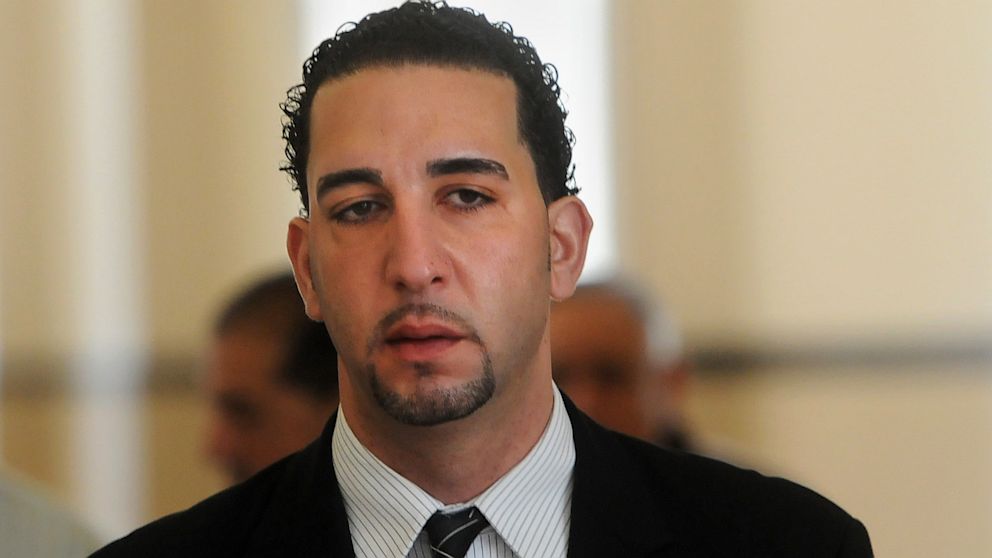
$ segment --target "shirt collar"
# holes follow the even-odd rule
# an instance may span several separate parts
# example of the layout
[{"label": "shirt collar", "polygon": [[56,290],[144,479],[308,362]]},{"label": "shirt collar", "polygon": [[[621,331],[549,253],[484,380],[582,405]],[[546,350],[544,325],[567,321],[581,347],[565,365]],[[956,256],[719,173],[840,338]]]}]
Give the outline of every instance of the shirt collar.
[{"label": "shirt collar", "polygon": [[543,435],[525,458],[478,497],[474,502],[493,527],[519,556],[526,558],[548,556],[548,548],[566,548],[569,529],[573,471],[575,462],[575,449],[571,425],[559,391],[555,387],[552,415]]},{"label": "shirt collar", "polygon": [[575,460],[575,450],[571,426],[559,391],[555,386],[552,414],[541,438],[522,460],[473,501],[446,506],[382,462],[360,443],[348,425],[344,413],[339,411],[332,442],[333,463],[343,497],[356,554],[360,558],[365,554],[371,556],[406,556],[430,516],[437,510],[452,511],[471,505],[477,506],[495,530],[519,556],[526,558],[543,556],[543,549],[556,538],[562,545],[567,542],[570,514],[572,476]]}]

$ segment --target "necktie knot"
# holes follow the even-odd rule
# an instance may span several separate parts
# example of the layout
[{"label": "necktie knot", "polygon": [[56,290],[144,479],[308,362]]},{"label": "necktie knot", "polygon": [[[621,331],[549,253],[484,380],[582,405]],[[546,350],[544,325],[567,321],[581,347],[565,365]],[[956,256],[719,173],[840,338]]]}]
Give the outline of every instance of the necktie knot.
[{"label": "necktie knot", "polygon": [[477,508],[473,507],[461,511],[447,514],[437,511],[426,523],[425,527],[433,554],[435,558],[463,558],[476,537],[489,523]]}]

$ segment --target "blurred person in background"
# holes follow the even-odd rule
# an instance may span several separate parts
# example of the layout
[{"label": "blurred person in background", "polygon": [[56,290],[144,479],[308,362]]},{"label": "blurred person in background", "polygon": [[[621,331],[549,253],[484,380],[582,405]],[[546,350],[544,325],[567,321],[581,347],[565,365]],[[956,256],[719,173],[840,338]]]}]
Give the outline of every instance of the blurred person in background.
[{"label": "blurred person in background", "polygon": [[40,490],[10,471],[0,469],[0,557],[17,557],[58,558],[83,556],[96,549],[101,543],[89,527],[67,509],[52,500]]},{"label": "blurred person in background", "polygon": [[206,365],[205,387],[211,403],[211,412],[207,443],[208,454],[221,468],[232,482],[240,482],[285,456],[302,448],[318,436],[338,403],[337,370],[337,353],[323,325],[308,319],[292,273],[288,272],[261,278],[232,298],[220,313],[215,325]]},{"label": "blurred person in background", "polygon": [[552,304],[551,327],[553,375],[559,387],[570,396],[577,405],[604,426],[672,449],[691,450],[695,447],[686,430],[684,412],[689,369],[683,356],[681,334],[671,314],[635,285],[624,281],[613,280],[579,286],[572,298]]}]

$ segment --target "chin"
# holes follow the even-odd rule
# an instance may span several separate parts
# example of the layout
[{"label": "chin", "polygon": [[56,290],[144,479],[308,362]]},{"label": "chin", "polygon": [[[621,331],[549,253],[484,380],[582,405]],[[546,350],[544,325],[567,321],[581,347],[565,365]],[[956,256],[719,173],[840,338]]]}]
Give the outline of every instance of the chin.
[{"label": "chin", "polygon": [[418,426],[431,426],[459,420],[474,413],[491,399],[495,391],[495,376],[489,359],[484,359],[480,374],[475,374],[473,379],[458,381],[439,381],[443,373],[434,365],[422,363],[412,364],[417,376],[414,389],[409,392],[402,393],[383,382],[373,367],[370,371],[369,380],[372,394],[378,406],[397,422],[404,424]]}]

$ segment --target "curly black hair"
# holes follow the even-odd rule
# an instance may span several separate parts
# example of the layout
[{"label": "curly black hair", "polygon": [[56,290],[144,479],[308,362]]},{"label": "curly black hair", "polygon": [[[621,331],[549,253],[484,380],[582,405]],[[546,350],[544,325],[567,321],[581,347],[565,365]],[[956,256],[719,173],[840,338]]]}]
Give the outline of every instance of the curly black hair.
[{"label": "curly black hair", "polygon": [[468,9],[450,7],[444,2],[410,1],[396,8],[369,15],[356,24],[350,23],[340,28],[335,36],[322,42],[303,65],[303,82],[289,89],[286,101],[279,105],[284,114],[283,133],[287,162],[280,168],[289,174],[300,196],[305,214],[309,212],[306,171],[309,154],[309,130],[312,101],[318,88],[329,80],[350,75],[368,67],[419,64],[482,70],[510,78],[516,84],[519,133],[533,160],[544,203],[579,192],[574,186],[572,158],[573,134],[565,125],[566,112],[561,102],[556,69],[552,65],[542,63],[535,49],[526,38],[515,36],[508,23],[491,23],[481,14]]}]

